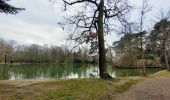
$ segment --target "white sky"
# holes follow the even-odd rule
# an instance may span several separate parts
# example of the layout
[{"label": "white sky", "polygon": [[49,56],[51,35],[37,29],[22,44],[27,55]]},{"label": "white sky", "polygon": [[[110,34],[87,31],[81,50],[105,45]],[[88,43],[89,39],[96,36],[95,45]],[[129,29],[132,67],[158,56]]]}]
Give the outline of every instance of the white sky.
[{"label": "white sky", "polygon": [[[58,1],[55,5],[53,5],[48,1],[50,0],[11,0],[9,3],[18,7],[22,7],[27,9],[26,10],[19,13],[20,14],[14,15],[8,15],[1,13],[0,14],[0,37],[1,37],[8,40],[15,40],[19,42],[19,43],[34,44],[32,43],[41,45],[45,44],[54,45],[60,45],[65,43],[65,39],[67,35],[67,31],[62,29],[61,27],[57,25],[57,22],[61,20],[63,14],[61,5]],[[151,5],[153,6],[152,11],[153,12],[149,12],[146,16],[147,18],[145,22],[145,28],[150,28],[152,24],[153,26],[153,21],[159,20],[155,16],[159,16],[161,10],[166,11],[170,10],[170,0],[150,0]],[[114,34],[106,36],[107,44],[111,45],[113,41],[118,40],[120,36],[114,33]],[[138,9],[140,5],[142,0],[130,0],[133,5],[135,5]],[[130,17],[134,19],[136,18],[138,21],[138,14],[135,10]]]}]

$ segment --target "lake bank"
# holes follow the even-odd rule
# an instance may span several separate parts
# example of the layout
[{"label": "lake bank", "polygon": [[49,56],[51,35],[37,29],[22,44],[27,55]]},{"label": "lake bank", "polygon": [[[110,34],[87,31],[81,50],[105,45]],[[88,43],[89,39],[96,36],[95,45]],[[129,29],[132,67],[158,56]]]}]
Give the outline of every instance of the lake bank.
[{"label": "lake bank", "polygon": [[165,77],[170,76],[169,72],[162,71],[157,73],[150,75],[147,77],[136,76],[132,77],[123,77],[117,78],[114,80],[91,79],[78,79],[60,80],[52,79],[46,80],[26,80],[4,81],[0,81],[0,98],[4,100],[59,100],[95,100],[93,99],[102,100],[111,100],[120,94],[127,90],[133,85],[139,82],[140,83],[148,79],[150,79],[162,76]]},{"label": "lake bank", "polygon": [[4,100],[50,100],[92,100],[96,99],[103,100],[105,99],[106,100],[110,98],[114,98],[114,97],[117,93],[121,93],[124,89],[126,89],[131,85],[136,83],[137,81],[132,79],[130,82],[129,79],[121,78],[123,79],[110,80],[108,81],[100,79],[81,79],[61,80],[25,80],[17,81],[0,81],[0,98]]},{"label": "lake bank", "polygon": [[[61,64],[26,64],[24,65],[0,65],[0,80],[23,80],[38,79],[36,80],[43,79],[72,79],[79,78],[77,79],[90,78],[99,78],[99,67],[96,65],[89,64],[87,65],[80,65],[78,66],[66,64],[65,65]],[[143,74],[142,69],[114,69],[109,65],[108,64],[107,69],[108,73],[114,78],[119,77],[136,76],[140,76]],[[146,68],[146,74],[152,74],[161,70],[160,68]]]}]

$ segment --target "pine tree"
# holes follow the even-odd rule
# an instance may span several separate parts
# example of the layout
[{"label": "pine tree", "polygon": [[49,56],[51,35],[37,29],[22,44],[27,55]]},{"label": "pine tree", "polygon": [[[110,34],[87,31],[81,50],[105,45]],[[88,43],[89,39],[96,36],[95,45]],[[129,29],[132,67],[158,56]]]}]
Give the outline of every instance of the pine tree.
[{"label": "pine tree", "polygon": [[11,5],[6,2],[10,0],[0,0],[0,13],[12,14],[16,14],[20,11],[24,10],[24,8],[18,8]]}]

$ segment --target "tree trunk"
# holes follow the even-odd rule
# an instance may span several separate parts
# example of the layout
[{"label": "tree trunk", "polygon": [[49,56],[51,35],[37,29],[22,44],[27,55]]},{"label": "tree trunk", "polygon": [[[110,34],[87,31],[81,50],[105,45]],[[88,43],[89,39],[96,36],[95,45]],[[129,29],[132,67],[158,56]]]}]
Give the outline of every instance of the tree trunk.
[{"label": "tree trunk", "polygon": [[170,68],[167,55],[166,50],[166,42],[168,38],[168,34],[170,33],[166,32],[165,38],[163,40],[163,47],[164,53],[164,57],[166,64],[167,70],[170,71]]},{"label": "tree trunk", "polygon": [[142,48],[142,65],[143,73],[144,77],[146,74],[145,64],[144,59],[144,53]]},{"label": "tree trunk", "polygon": [[138,70],[138,60],[134,61],[136,62],[136,70]]},{"label": "tree trunk", "polygon": [[112,59],[113,59],[111,48],[109,48],[111,60],[111,64],[112,63]]},{"label": "tree trunk", "polygon": [[98,23],[98,33],[97,31],[98,35],[98,39],[99,45],[98,43],[99,47],[99,73],[101,78],[104,79],[109,79],[112,77],[107,73],[106,62],[106,58],[105,47],[104,40],[103,25],[103,19],[104,5],[104,0],[101,0],[99,6],[99,10],[98,21],[97,25]]},{"label": "tree trunk", "polygon": [[4,59],[6,65],[7,63],[7,54],[5,54],[5,58]]},{"label": "tree trunk", "polygon": [[121,67],[125,68],[126,66],[125,65],[124,56],[123,59],[123,66]]},{"label": "tree trunk", "polygon": [[141,51],[142,49],[141,54],[142,65],[143,75],[145,76],[146,75],[146,71],[144,61],[144,52],[143,47],[143,43],[142,39],[143,41],[142,36],[140,36],[140,40],[141,44],[140,42],[141,47]]},{"label": "tree trunk", "polygon": [[164,50],[164,56],[166,64],[167,70],[170,71],[170,68],[167,55],[165,48]]}]

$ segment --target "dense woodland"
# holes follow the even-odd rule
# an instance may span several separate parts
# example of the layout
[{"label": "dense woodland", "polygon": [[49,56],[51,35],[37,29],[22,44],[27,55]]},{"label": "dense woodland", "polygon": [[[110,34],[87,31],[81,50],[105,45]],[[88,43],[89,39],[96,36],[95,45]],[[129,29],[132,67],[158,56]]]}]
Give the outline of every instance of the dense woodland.
[{"label": "dense woodland", "polygon": [[0,57],[0,62],[3,63],[39,63],[72,63],[75,61],[77,61],[79,64],[81,60],[82,64],[84,62],[89,63],[93,61],[92,56],[90,60],[89,61],[88,51],[89,50],[84,47],[78,49],[73,52],[65,45],[59,46],[50,46],[46,45],[42,46],[34,44],[30,45],[18,45],[17,42],[10,40],[11,41],[6,41],[1,38],[0,41],[0,52],[1,50]]},{"label": "dense woodland", "polygon": [[[169,20],[165,18],[166,19],[161,19],[160,21],[155,23],[154,27],[153,25],[153,30],[152,30],[149,32],[144,31],[140,33],[125,33],[124,36],[122,36],[120,40],[113,43],[113,49],[115,50],[116,54],[116,56],[114,64],[119,66],[126,67],[140,67],[142,66],[142,62],[144,62],[144,65],[148,67],[167,67],[169,70],[170,54],[170,22]],[[144,48],[144,58],[143,60],[141,59],[142,53],[140,41],[142,35],[143,39],[143,44],[142,44]]]}]

